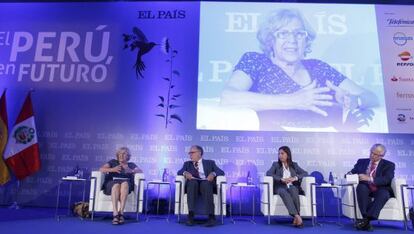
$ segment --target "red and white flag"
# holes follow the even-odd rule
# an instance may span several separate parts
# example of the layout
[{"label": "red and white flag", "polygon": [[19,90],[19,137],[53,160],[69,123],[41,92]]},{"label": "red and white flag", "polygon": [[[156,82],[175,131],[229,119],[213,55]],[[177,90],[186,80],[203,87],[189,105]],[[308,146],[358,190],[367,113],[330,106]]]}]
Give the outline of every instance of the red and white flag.
[{"label": "red and white flag", "polygon": [[40,168],[40,157],[38,141],[31,98],[31,93],[29,92],[23,105],[22,109],[17,118],[15,125],[10,133],[8,142],[4,154],[4,158],[6,163],[18,179],[21,180],[37,172]]}]

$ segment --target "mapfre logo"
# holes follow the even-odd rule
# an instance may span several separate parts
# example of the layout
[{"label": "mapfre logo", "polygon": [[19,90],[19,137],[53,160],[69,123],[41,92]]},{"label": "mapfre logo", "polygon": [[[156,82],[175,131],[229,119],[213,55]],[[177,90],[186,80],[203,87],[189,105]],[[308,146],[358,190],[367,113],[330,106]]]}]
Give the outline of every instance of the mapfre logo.
[{"label": "mapfre logo", "polygon": [[399,59],[403,62],[397,62],[397,66],[414,66],[414,63],[412,62],[411,61],[413,57],[412,57],[411,53],[407,51],[404,51],[398,54]]}]

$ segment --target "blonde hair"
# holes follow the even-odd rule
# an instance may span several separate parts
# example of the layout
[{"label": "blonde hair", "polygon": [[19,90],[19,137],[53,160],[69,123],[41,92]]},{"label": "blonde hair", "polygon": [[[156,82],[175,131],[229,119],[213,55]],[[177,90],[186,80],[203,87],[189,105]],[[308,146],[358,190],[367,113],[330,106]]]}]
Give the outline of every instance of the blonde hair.
[{"label": "blonde hair", "polygon": [[307,32],[308,36],[306,39],[306,44],[305,55],[311,52],[311,45],[316,36],[315,32],[307,21],[298,10],[294,9],[281,9],[272,12],[268,15],[265,21],[261,25],[257,33],[257,38],[260,44],[260,47],[267,57],[272,57],[274,41],[275,41],[274,33],[284,26],[291,22],[294,19],[298,19],[303,25],[305,31]]},{"label": "blonde hair", "polygon": [[126,152],[127,154],[127,161],[129,161],[131,156],[131,155],[130,151],[128,147],[120,147],[116,152],[116,157],[118,161],[119,159],[119,157],[121,153]]}]

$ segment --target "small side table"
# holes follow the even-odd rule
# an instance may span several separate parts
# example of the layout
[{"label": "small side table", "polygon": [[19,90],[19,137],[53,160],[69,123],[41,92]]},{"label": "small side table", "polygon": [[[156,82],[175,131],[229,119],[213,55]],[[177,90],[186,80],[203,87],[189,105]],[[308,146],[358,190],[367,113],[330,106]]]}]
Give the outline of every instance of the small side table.
[{"label": "small side table", "polygon": [[[340,226],[342,226],[340,219],[341,215],[340,210],[341,201],[340,200],[340,190],[341,186],[340,185],[322,184],[321,185],[314,183],[313,183],[310,185],[315,187],[315,191],[316,193],[316,190],[321,190],[322,192],[322,203],[323,217],[326,217],[325,206],[325,191],[328,190],[336,190],[337,210],[337,220],[336,224]],[[319,225],[321,225],[317,220],[317,216],[315,216],[315,223]],[[316,203],[313,203],[313,199],[312,201],[312,207],[316,206]],[[311,188],[311,193],[313,193],[314,190],[312,189]],[[312,194],[312,196],[312,197],[316,195]]]},{"label": "small side table", "polygon": [[[238,183],[231,183],[230,186],[230,205],[229,210],[231,219],[234,224],[236,219],[237,220],[246,220],[251,222],[255,224],[255,196],[256,190],[259,190],[258,186],[254,184]],[[242,205],[242,190],[244,189],[252,192],[252,214],[251,218],[243,218],[241,217]],[[239,192],[239,214],[238,218],[234,218],[233,215],[232,209],[233,199],[233,190],[234,188],[238,188]]]},{"label": "small side table", "polygon": [[60,220],[60,216],[58,215],[59,203],[61,194],[60,193],[61,185],[64,183],[68,183],[69,185],[68,205],[67,211],[67,215],[70,215],[70,211],[72,196],[72,187],[74,183],[83,183],[83,190],[82,201],[85,201],[85,192],[87,179],[82,178],[70,177],[62,177],[59,182],[58,186],[57,195],[57,200],[56,205],[55,216],[58,221]]},{"label": "small side table", "polygon": [[[409,218],[408,218],[406,213],[406,209],[409,209],[409,204],[406,200],[405,202],[404,188],[405,189],[410,191],[411,202],[412,206],[414,201],[413,202],[414,195],[413,197],[414,186],[412,185],[410,186],[406,184],[402,184],[400,190],[401,188],[402,200],[402,206],[404,217],[404,225],[406,230],[408,230],[408,224]],[[413,228],[414,230],[414,227],[412,227]]]},{"label": "small side table", "polygon": [[[145,201],[145,211],[146,221],[148,221],[150,217],[151,218],[163,218],[163,217],[159,215],[159,210],[160,192],[161,186],[168,186],[169,188],[168,210],[168,214],[166,219],[168,223],[169,221],[171,207],[172,191],[172,186],[170,182],[156,181],[148,181],[147,184],[146,188]],[[150,185],[157,186],[157,202],[156,215],[154,216],[148,216],[148,189]]]}]

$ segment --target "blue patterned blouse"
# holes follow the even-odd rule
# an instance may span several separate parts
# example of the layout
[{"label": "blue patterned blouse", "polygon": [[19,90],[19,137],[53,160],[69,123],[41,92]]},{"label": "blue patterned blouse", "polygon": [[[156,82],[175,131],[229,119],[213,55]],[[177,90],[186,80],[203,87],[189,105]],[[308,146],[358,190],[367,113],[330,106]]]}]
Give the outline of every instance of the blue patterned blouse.
[{"label": "blue patterned blouse", "polygon": [[[252,79],[253,84],[249,91],[264,94],[274,94],[272,95],[294,93],[303,87],[290,78],[281,68],[273,63],[266,55],[255,52],[247,52],[242,57],[234,69],[245,72]],[[331,126],[337,129],[343,128],[342,117],[342,109],[337,105],[330,107],[319,107],[328,113],[327,118],[308,110],[275,110],[257,111],[260,122],[260,126],[261,130],[283,130],[282,126],[306,128],[310,127],[315,128],[327,127]],[[331,81],[334,85],[338,86],[347,78],[332,67],[326,63],[316,59],[305,59],[301,62],[309,74],[312,81],[316,80],[316,87],[325,87],[327,80]],[[333,91],[326,93],[334,95]]]},{"label": "blue patterned blouse", "polygon": [[[290,78],[279,66],[274,64],[266,55],[255,52],[247,52],[242,57],[236,66],[234,70],[240,70],[248,74],[254,83],[249,91],[266,94],[282,94],[293,93],[301,89],[302,87]],[[312,81],[317,80],[317,87],[324,87],[327,80],[331,81],[334,85],[338,86],[346,77],[329,65],[317,59],[306,59],[301,62],[310,75]]]}]

